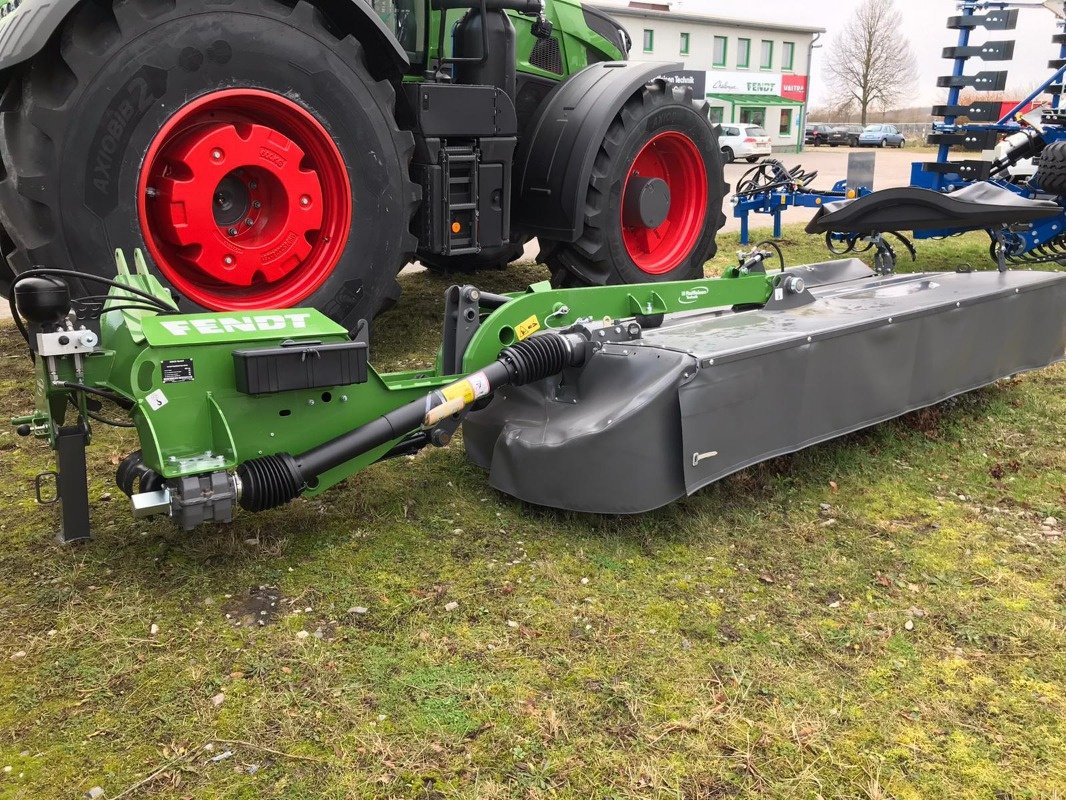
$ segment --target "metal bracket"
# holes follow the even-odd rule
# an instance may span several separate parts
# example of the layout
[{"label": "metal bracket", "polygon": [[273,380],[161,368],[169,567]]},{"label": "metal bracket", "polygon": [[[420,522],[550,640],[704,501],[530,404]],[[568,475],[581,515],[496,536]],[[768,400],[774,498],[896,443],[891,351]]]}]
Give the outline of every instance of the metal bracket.
[{"label": "metal bracket", "polygon": [[480,312],[479,307],[480,293],[477,287],[452,285],[446,292],[441,365],[442,374],[449,375],[463,373],[463,360],[468,346],[480,324]]},{"label": "metal bracket", "polygon": [[86,449],[89,430],[80,422],[77,426],[60,428],[56,436],[55,446],[58,466],[56,481],[61,520],[61,527],[55,538],[62,544],[91,539],[87,482]]}]

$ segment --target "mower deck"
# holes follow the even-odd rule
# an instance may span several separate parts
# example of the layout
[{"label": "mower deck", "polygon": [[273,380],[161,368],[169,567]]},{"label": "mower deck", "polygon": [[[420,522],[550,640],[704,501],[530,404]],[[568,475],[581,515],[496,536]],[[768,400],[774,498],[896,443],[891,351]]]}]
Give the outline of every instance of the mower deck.
[{"label": "mower deck", "polygon": [[466,417],[464,438],[470,459],[488,469],[492,486],[534,504],[594,513],[637,513],[659,507],[743,468],[896,417],[1012,375],[1063,360],[1066,349],[1066,274],[1017,271],[864,276],[811,289],[794,299],[805,304],[769,303],[765,309],[742,311],[726,309],[668,316],[661,328],[644,331],[636,341],[609,344],[584,367],[525,387],[502,390],[487,408]]}]

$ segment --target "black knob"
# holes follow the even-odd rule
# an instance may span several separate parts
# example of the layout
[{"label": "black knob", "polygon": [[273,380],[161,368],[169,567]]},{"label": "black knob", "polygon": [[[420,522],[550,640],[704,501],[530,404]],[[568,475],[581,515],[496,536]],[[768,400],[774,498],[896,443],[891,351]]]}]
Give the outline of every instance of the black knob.
[{"label": "black knob", "polygon": [[22,424],[16,427],[16,433],[20,436],[24,437],[31,434],[31,429],[30,425],[26,424]]}]

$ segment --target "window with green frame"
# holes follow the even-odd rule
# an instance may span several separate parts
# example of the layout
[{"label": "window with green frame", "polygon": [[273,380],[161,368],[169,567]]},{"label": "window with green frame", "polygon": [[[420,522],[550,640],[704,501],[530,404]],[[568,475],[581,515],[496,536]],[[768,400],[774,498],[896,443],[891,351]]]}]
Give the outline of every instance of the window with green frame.
[{"label": "window with green frame", "polygon": [[773,68],[773,55],[774,43],[770,40],[761,40],[760,69],[769,70]]},{"label": "window with green frame", "polygon": [[652,52],[654,47],[654,31],[650,29],[643,29],[643,52]]},{"label": "window with green frame", "polygon": [[779,135],[783,136],[787,136],[791,133],[793,118],[793,110],[790,108],[783,108],[780,113],[779,130]]},{"label": "window with green frame", "polygon": [[713,36],[712,63],[713,67],[725,67],[727,60],[727,51],[728,39],[724,36]]},{"label": "window with green frame", "polygon": [[690,51],[690,34],[687,32],[680,32],[680,55],[688,55]]},{"label": "window with green frame", "polygon": [[737,68],[746,69],[750,67],[751,43],[751,39],[745,38],[738,38],[737,63]]},{"label": "window with green frame", "polygon": [[712,124],[721,124],[724,120],[724,107],[718,106],[711,106],[709,114],[709,119]]},{"label": "window with green frame", "polygon": [[783,42],[782,55],[782,71],[792,71],[794,67],[795,43],[791,42]]}]

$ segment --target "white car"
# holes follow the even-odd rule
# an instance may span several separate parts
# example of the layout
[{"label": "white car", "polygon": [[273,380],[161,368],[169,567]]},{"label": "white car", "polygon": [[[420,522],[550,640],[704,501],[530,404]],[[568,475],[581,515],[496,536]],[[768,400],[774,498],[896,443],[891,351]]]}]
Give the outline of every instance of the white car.
[{"label": "white car", "polygon": [[772,152],[771,140],[762,127],[754,124],[730,124],[721,125],[720,145],[725,163],[731,163],[737,159],[744,159],[753,164],[762,156],[770,156]]}]

